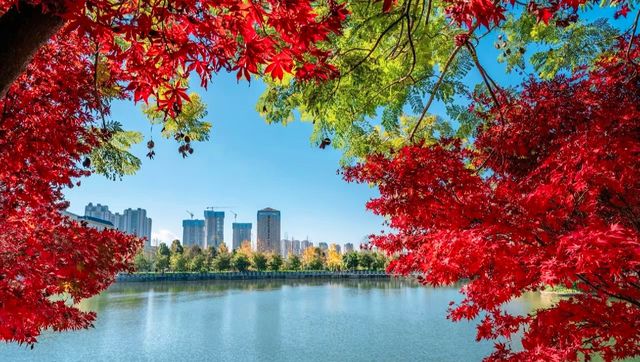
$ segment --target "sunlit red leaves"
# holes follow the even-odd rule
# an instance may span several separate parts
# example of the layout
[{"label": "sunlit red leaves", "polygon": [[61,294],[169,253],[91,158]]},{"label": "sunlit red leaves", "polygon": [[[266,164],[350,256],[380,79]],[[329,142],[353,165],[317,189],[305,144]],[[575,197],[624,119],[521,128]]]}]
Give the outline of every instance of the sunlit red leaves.
[{"label": "sunlit red leaves", "polygon": [[[366,205],[375,213],[386,216],[395,233],[373,236],[370,241],[379,248],[397,256],[389,269],[402,274],[421,272],[423,282],[434,286],[469,281],[462,289],[466,299],[451,308],[450,319],[473,319],[481,313],[487,313],[478,328],[478,339],[508,337],[524,326],[523,351],[513,351],[507,344],[497,344],[492,360],[575,360],[581,355],[598,353],[608,360],[640,354],[640,162],[640,81],[638,69],[626,58],[626,45],[622,44],[618,55],[600,60],[591,71],[547,81],[528,80],[517,94],[499,93],[500,106],[482,97],[476,99],[490,112],[478,114],[487,121],[480,129],[472,152],[450,141],[431,146],[417,145],[404,147],[391,157],[372,155],[366,162],[347,169],[344,174],[348,180],[375,183],[381,195]],[[540,289],[546,285],[575,286],[586,293],[544,311],[521,318],[503,314],[500,310],[505,303],[527,291]],[[489,172],[481,177],[478,166]],[[639,53],[633,48],[630,56],[634,59]]]},{"label": "sunlit red leaves", "polygon": [[[182,97],[166,97],[159,93],[181,80],[187,80],[192,71],[200,76],[202,85],[207,85],[212,73],[222,70],[237,71],[238,75],[247,79],[264,69],[275,78],[282,79],[284,73],[290,73],[309,64],[317,64],[320,70],[326,68],[328,54],[320,51],[318,43],[328,40],[330,35],[339,33],[348,12],[344,4],[339,4],[332,0],[327,1],[328,13],[324,16],[318,15],[314,4],[307,0],[282,1],[266,0],[256,3],[248,3],[231,0],[186,0],[178,2],[159,2],[143,0],[138,2],[125,2],[116,7],[109,1],[75,2],[61,15],[68,19],[67,31],[77,31],[92,42],[97,41],[102,60],[111,71],[112,82],[124,83],[135,101],[156,99],[159,109],[169,114],[180,110]],[[1,0],[0,9],[7,9],[18,0]],[[86,56],[92,56],[96,47],[92,44],[85,50]],[[34,1],[46,6],[57,2],[53,0]]]},{"label": "sunlit red leaves", "polygon": [[[90,126],[99,103],[96,97],[92,74],[92,61],[82,54],[87,44],[77,33],[70,32],[50,43],[40,52],[4,98],[0,100],[0,106],[4,111],[0,117],[0,278],[0,339],[32,344],[44,328],[58,330],[82,328],[90,325],[96,315],[79,311],[73,304],[81,299],[94,295],[107,287],[118,272],[128,270],[129,262],[140,245],[140,241],[115,231],[99,231],[65,220],[59,213],[67,206],[62,197],[62,188],[73,186],[77,178],[89,173],[79,162],[99,141],[100,132],[91,132]],[[59,300],[64,294],[69,303]]]},{"label": "sunlit red leaves", "polygon": [[[494,26],[498,26],[505,18],[505,13],[508,7],[523,6],[523,10],[532,14],[540,21],[547,25],[551,23],[552,19],[557,16],[557,26],[567,26],[569,22],[574,22],[578,19],[577,12],[579,7],[593,1],[585,0],[564,0],[545,2],[547,1],[532,1],[523,3],[512,0],[503,1],[499,0],[494,1],[490,0],[445,0],[445,11],[452,20],[458,25],[463,25],[470,29],[474,26],[483,26],[488,29]],[[610,3],[618,7],[614,17],[626,16],[629,11],[628,5],[624,2],[615,1]]]},{"label": "sunlit red leaves", "polygon": [[290,56],[286,52],[282,52],[274,57],[266,68],[265,71],[266,74],[270,74],[273,79],[277,79],[282,80],[285,73],[290,73],[294,65],[292,60]]}]

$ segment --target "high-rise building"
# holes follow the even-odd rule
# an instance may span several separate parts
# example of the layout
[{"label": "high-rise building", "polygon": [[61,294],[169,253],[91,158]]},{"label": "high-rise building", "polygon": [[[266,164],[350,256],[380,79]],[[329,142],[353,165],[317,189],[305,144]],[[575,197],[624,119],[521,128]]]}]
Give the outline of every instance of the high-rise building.
[{"label": "high-rise building", "polygon": [[85,217],[103,220],[108,222],[114,226],[117,229],[123,232],[137,236],[137,237],[146,238],[145,245],[147,248],[151,246],[152,219],[147,217],[145,209],[138,208],[136,209],[126,209],[122,214],[118,213],[113,214],[106,205],[88,203],[85,208]]},{"label": "high-rise building", "polygon": [[204,249],[205,243],[205,220],[191,219],[187,220],[183,220],[183,231],[182,246],[190,246],[197,245]]},{"label": "high-rise building", "polygon": [[281,255],[285,257],[286,257],[290,254],[292,254],[292,240],[283,239],[281,242],[281,248],[282,246]]},{"label": "high-rise building", "polygon": [[280,211],[270,208],[265,208],[257,212],[257,251],[262,252],[266,252],[281,253],[280,246],[281,215]]},{"label": "high-rise building", "polygon": [[301,254],[301,244],[299,240],[292,240],[292,247],[291,245],[292,253],[295,255],[300,256]]},{"label": "high-rise building", "polygon": [[320,242],[318,245],[319,248],[323,251],[327,251],[328,249],[328,244],[324,242]]},{"label": "high-rise building", "polygon": [[216,248],[222,243],[224,242],[224,221],[225,213],[222,211],[205,210],[204,214],[205,220],[206,243],[205,246],[206,247],[212,246]]},{"label": "high-rise building", "polygon": [[354,245],[351,243],[345,243],[344,246],[344,252],[346,253],[355,251],[354,250]]},{"label": "high-rise building", "polygon": [[309,242],[309,240],[302,240],[300,244],[300,254],[301,254],[308,248],[313,246],[313,243]]},{"label": "high-rise building", "polygon": [[112,213],[109,209],[107,205],[103,205],[99,204],[94,205],[90,203],[85,206],[85,216],[92,217],[111,222],[113,223],[114,219],[114,215]]},{"label": "high-rise building", "polygon": [[235,250],[241,247],[243,242],[247,241],[251,242],[252,223],[237,223],[232,223],[233,237],[232,250]]},{"label": "high-rise building", "polygon": [[338,244],[334,244],[336,243],[330,245],[334,246],[336,252],[340,254],[341,254],[341,246]]},{"label": "high-rise building", "polygon": [[282,255],[284,256],[295,255],[300,256],[302,251],[301,246],[301,242],[298,240],[284,238],[281,243],[282,247]]},{"label": "high-rise building", "polygon": [[129,208],[124,210],[122,215],[116,214],[116,225],[118,229],[126,233],[146,238],[145,247],[149,247],[151,239],[151,231],[152,219],[147,217],[145,209],[138,208],[136,209]]}]

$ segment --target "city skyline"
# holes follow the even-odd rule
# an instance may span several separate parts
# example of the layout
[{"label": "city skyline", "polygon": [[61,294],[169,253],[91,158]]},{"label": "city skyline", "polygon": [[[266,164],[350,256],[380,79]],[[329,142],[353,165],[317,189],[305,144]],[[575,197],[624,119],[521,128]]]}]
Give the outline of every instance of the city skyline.
[{"label": "city skyline", "polygon": [[[95,202],[105,203],[115,210],[122,210],[132,206],[145,208],[153,217],[153,238],[168,241],[182,238],[182,220],[190,217],[186,210],[196,213],[195,218],[202,219],[202,210],[213,205],[233,206],[239,221],[255,222],[255,212],[267,205],[287,212],[282,231],[301,239],[308,235],[311,240],[330,240],[359,243],[366,235],[379,232],[382,228],[383,219],[366,210],[364,205],[371,198],[377,196],[377,191],[367,185],[347,183],[336,172],[340,166],[341,152],[330,147],[321,149],[309,140],[313,125],[303,122],[293,122],[285,126],[267,124],[255,109],[255,105],[265,85],[257,80],[250,83],[237,83],[234,75],[220,74],[206,92],[195,86],[193,90],[200,93],[210,115],[205,119],[213,123],[209,141],[192,143],[195,152],[184,159],[177,151],[178,144],[162,138],[161,127],[154,127],[151,131],[140,107],[130,103],[114,101],[112,105],[112,118],[122,123],[124,128],[140,132],[144,139],[140,144],[134,145],[131,152],[142,161],[141,167],[137,174],[114,181],[97,174],[81,178],[82,186],[64,190],[65,197],[70,203],[69,211],[82,215],[86,203]],[[152,136],[154,140],[156,154],[153,160],[146,158],[146,143]],[[225,220],[224,240],[232,240],[231,223]],[[233,215],[227,215],[227,219],[233,220]]]},{"label": "city skyline", "polygon": [[[105,221],[112,227],[142,237],[147,237],[146,247],[159,245],[162,241],[169,246],[173,240],[179,240],[183,246],[192,246],[197,245],[203,248],[210,246],[218,247],[222,241],[232,250],[238,249],[244,241],[249,241],[253,250],[267,252],[274,252],[284,256],[290,253],[300,255],[304,249],[315,246],[308,236],[303,240],[298,240],[293,236],[289,239],[287,231],[282,238],[281,212],[270,207],[263,208],[257,211],[256,218],[257,231],[254,238],[252,222],[237,222],[237,214],[232,211],[235,220],[231,223],[232,239],[224,239],[225,222],[225,211],[215,211],[213,207],[207,207],[203,213],[205,219],[193,219],[194,214],[188,211],[191,218],[182,220],[182,230],[181,237],[175,237],[170,240],[149,239],[147,235],[151,234],[151,218],[146,217],[148,210],[141,208],[127,208],[122,213],[113,213],[107,204],[89,202],[84,208],[84,217],[65,210],[66,214],[73,218],[88,218]],[[326,240],[315,243],[320,248],[326,251],[329,245],[335,244],[339,252],[344,245],[345,251],[353,248],[353,242]],[[259,244],[258,233],[264,234],[264,243]],[[136,229],[136,225],[141,225],[142,228],[140,232]],[[133,219],[137,220],[134,224]]]}]

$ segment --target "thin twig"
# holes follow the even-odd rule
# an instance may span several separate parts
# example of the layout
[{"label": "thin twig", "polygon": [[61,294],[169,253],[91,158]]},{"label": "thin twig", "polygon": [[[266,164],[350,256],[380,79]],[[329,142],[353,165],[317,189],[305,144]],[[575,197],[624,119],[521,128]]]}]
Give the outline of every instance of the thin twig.
[{"label": "thin twig", "polygon": [[638,11],[635,18],[630,40],[627,48],[626,55],[627,60],[628,60],[635,65],[637,64],[630,58],[630,54],[633,42],[634,42],[637,28],[640,17],[640,10],[638,10]]},{"label": "thin twig", "polygon": [[[469,51],[474,62],[479,71],[484,82],[495,104],[499,111],[502,120],[504,120],[504,115],[503,117],[501,106],[493,89],[491,85],[489,80],[490,78],[480,63],[476,52],[474,47],[467,41],[466,46]],[[496,84],[492,81],[493,85],[498,88]]]},{"label": "thin twig", "polygon": [[604,287],[600,286],[598,286],[594,283],[590,282],[588,279],[583,276],[579,274],[576,276],[586,284],[592,287],[593,289],[598,290],[602,292],[610,297],[616,298],[627,302],[636,306],[636,307],[640,307],[640,302],[637,301],[628,297],[607,291]]},{"label": "thin twig", "polygon": [[386,28],[377,39],[373,46],[366,55],[344,74],[344,76],[348,75],[361,65],[371,56],[378,46],[386,34],[394,28],[399,22],[403,20],[405,16],[403,11],[403,14]]},{"label": "thin twig", "polygon": [[[431,92],[430,96],[421,114],[411,132],[409,139],[412,142],[415,134],[426,114],[431,105],[435,98],[435,96],[448,71],[449,68],[453,61],[464,44],[461,44],[456,46],[451,54],[447,60],[435,85]],[[471,27],[468,33],[469,36],[476,30],[480,23],[477,23]]]}]

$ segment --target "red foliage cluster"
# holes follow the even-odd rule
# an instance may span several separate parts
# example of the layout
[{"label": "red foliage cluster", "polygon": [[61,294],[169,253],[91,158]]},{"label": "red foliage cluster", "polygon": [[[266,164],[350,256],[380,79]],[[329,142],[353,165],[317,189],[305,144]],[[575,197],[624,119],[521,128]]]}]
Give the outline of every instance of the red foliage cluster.
[{"label": "red foliage cluster", "polygon": [[[465,25],[470,30],[475,24],[484,26],[488,29],[494,26],[498,26],[505,18],[506,6],[513,6],[516,4],[515,0],[508,0],[504,1],[496,0],[446,0],[446,12],[451,19],[458,25]],[[526,5],[525,11],[535,15],[539,21],[549,24],[550,20],[555,17],[558,26],[565,26],[570,22],[575,22],[577,19],[577,11],[580,6],[587,4],[590,0],[553,0],[549,1],[529,1]],[[615,17],[626,16],[629,10],[626,1],[616,2],[611,3],[618,7]]]},{"label": "red foliage cluster", "polygon": [[71,221],[59,213],[67,206],[62,200],[62,189],[88,172],[78,167],[78,161],[98,140],[97,135],[87,127],[93,117],[91,112],[96,106],[92,83],[92,62],[83,55],[84,41],[74,33],[48,44],[16,83],[7,97],[0,99],[0,163],[2,167],[0,171],[0,340],[34,343],[42,328],[52,328],[56,330],[88,327],[94,318],[94,314],[81,312],[61,298],[65,297],[72,303],[97,293],[109,285],[117,272],[128,270],[128,260],[132,258],[140,245],[140,241],[112,230],[99,231]]},{"label": "red foliage cluster", "polygon": [[[100,0],[88,1],[34,0],[28,2],[41,5],[47,11],[59,12],[68,22],[63,33],[77,32],[88,43],[84,53],[89,56],[99,53],[105,60],[110,77],[103,85],[125,84],[127,96],[131,92],[135,101],[157,98],[159,108],[173,116],[181,107],[182,101],[187,98],[182,80],[187,80],[191,72],[197,73],[205,87],[213,74],[223,70],[236,71],[238,78],[245,77],[248,81],[251,73],[258,73],[263,65],[274,78],[282,78],[283,73],[304,69],[298,76],[304,80],[335,75],[336,69],[326,62],[330,52],[318,48],[318,43],[327,40],[331,33],[338,33],[347,13],[344,5],[328,0],[326,15],[319,16],[309,0],[291,0],[287,1],[269,0],[247,2],[235,0],[124,1],[117,3]],[[19,3],[19,0],[0,0],[0,14]]]},{"label": "red foliage cluster", "polygon": [[[421,272],[424,283],[436,286],[468,281],[462,289],[465,299],[450,309],[451,320],[472,319],[482,315],[477,338],[505,340],[524,327],[523,351],[514,351],[504,343],[496,343],[496,349],[490,360],[572,360],[598,353],[607,360],[640,354],[640,161],[640,78],[637,67],[623,54],[601,60],[591,72],[581,72],[570,78],[559,77],[551,81],[529,80],[516,95],[501,94],[500,107],[482,98],[489,110],[478,114],[487,121],[480,130],[473,149],[466,149],[454,140],[431,146],[417,145],[404,147],[391,158],[377,155],[345,171],[347,180],[376,183],[381,195],[366,205],[377,214],[388,216],[395,233],[372,236],[372,244],[398,257],[390,266],[390,271],[403,274]],[[508,315],[503,309],[504,304],[528,291],[535,291],[549,285],[574,286],[585,292],[546,309],[524,316]]]},{"label": "red foliage cluster", "polygon": [[89,171],[80,164],[84,155],[111,136],[94,123],[97,116],[109,114],[108,99],[115,98],[148,101],[153,99],[168,116],[177,115],[187,97],[185,84],[191,73],[198,73],[205,87],[213,73],[223,70],[236,71],[239,78],[264,70],[275,78],[282,78],[285,72],[293,72],[300,79],[322,79],[335,75],[335,69],[326,62],[329,55],[319,44],[338,31],[347,14],[345,8],[331,0],[320,10],[308,0],[268,0],[258,1],[216,0],[126,1],[0,0],[0,17],[18,4],[41,6],[42,11],[54,13],[66,19],[63,28],[39,50],[26,69],[0,100],[0,279],[0,340],[33,343],[43,328],[58,330],[88,327],[96,316],[76,310],[73,303],[100,292],[110,284],[117,272],[128,270],[131,260],[141,245],[140,240],[112,230],[99,231],[69,220],[59,213],[66,207],[62,192],[65,187],[72,187],[79,177],[88,175]]}]

